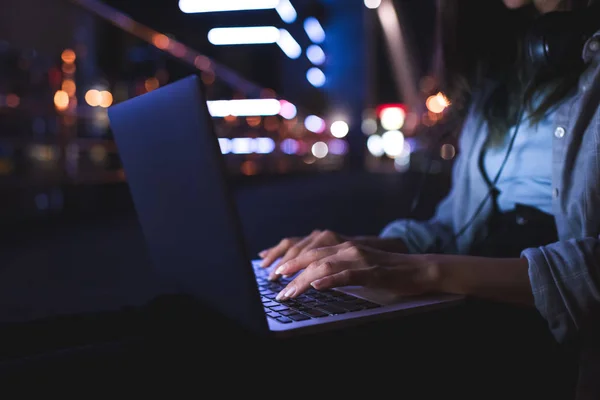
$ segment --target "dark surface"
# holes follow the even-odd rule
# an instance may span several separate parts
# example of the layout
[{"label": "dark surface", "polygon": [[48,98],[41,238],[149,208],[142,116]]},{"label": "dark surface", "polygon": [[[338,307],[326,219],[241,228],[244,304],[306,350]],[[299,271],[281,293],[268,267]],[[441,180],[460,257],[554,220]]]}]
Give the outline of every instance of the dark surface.
[{"label": "dark surface", "polygon": [[[165,387],[173,393],[185,389],[187,393],[217,396],[238,395],[281,396],[344,394],[408,398],[539,399],[566,398],[555,383],[563,382],[563,371],[555,365],[554,345],[543,323],[530,324],[528,318],[514,318],[488,307],[460,307],[406,317],[402,319],[283,341],[251,336],[187,298],[169,295],[170,287],[155,278],[136,219],[130,208],[124,187],[101,191],[104,213],[98,213],[98,192],[93,189],[72,191],[68,198],[89,206],[53,219],[21,224],[3,236],[3,264],[0,268],[0,380],[7,391],[15,386],[21,394],[39,389],[63,391],[84,384],[87,390],[108,390],[114,395],[126,388],[139,394]],[[278,181],[237,184],[237,197],[252,254],[287,235],[304,234],[315,228],[331,228],[347,234],[376,234],[389,220],[406,215],[415,181],[408,176],[334,174],[318,177],[300,177]],[[423,195],[425,201],[418,214],[426,216],[443,193],[442,189]]]}]

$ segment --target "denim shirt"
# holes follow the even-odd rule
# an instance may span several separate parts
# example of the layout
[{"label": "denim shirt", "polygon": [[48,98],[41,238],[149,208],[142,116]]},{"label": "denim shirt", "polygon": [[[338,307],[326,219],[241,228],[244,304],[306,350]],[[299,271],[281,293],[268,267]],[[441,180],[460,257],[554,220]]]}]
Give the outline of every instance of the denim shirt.
[{"label": "denim shirt", "polygon": [[[589,65],[580,78],[577,93],[558,105],[554,113],[552,156],[552,209],[556,222],[559,241],[542,247],[525,249],[521,254],[529,261],[529,274],[536,306],[558,341],[581,335],[600,322],[600,88],[600,30],[585,44],[583,58]],[[438,206],[435,214],[429,221],[400,220],[392,222],[381,232],[381,237],[399,237],[404,239],[411,252],[418,253],[444,252],[466,254],[477,235],[485,231],[485,222],[491,210],[491,200],[486,201],[484,208],[461,236],[455,236],[471,219],[475,210],[488,194],[488,188],[478,168],[478,157],[486,140],[485,125],[480,108],[483,102],[474,100],[459,139],[459,153],[453,166],[451,190]]]}]

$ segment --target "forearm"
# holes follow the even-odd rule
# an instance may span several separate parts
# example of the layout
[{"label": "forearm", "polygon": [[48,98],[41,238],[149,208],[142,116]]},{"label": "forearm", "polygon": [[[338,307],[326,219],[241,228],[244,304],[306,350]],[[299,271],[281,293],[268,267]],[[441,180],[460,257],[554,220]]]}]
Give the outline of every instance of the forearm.
[{"label": "forearm", "polygon": [[352,241],[360,245],[387,252],[394,253],[408,253],[408,249],[405,243],[402,239],[396,238],[382,238],[375,236],[363,236],[350,239]]},{"label": "forearm", "polygon": [[534,306],[534,301],[528,271],[529,266],[526,258],[506,258],[502,259],[466,256],[442,255],[429,255],[436,271],[435,278],[437,282],[436,287],[441,292],[460,294],[503,302]]}]

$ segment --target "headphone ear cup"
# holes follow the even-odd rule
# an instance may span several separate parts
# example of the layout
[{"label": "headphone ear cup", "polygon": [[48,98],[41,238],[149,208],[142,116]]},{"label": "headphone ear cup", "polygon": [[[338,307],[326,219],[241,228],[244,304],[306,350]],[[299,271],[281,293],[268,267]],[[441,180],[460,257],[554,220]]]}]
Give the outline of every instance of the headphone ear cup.
[{"label": "headphone ear cup", "polygon": [[577,67],[583,64],[582,54],[585,43],[593,32],[586,22],[586,18],[580,18],[582,11],[577,12],[553,12],[542,15],[534,21],[525,38],[525,55],[531,68],[536,70],[541,69],[558,72]]}]

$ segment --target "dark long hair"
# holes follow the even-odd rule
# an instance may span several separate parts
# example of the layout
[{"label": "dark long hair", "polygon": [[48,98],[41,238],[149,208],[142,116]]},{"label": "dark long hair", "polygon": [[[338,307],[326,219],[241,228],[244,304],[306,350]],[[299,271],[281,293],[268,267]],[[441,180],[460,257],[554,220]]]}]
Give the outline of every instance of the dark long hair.
[{"label": "dark long hair", "polygon": [[[538,13],[533,5],[514,10],[508,9],[501,0],[438,0],[438,35],[439,51],[437,75],[441,88],[453,103],[452,111],[462,117],[466,113],[473,91],[485,85],[487,81],[496,83],[495,88],[484,104],[484,116],[488,123],[491,138],[501,137],[516,123],[520,110],[524,105],[528,112],[530,124],[534,124],[540,121],[551,108],[567,97],[576,86],[584,67],[572,69],[559,75],[550,75],[542,71],[532,73],[527,66],[522,46],[525,35]],[[594,0],[564,0],[562,6],[573,9],[589,6]]]}]

